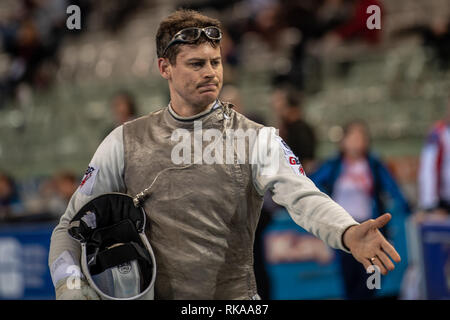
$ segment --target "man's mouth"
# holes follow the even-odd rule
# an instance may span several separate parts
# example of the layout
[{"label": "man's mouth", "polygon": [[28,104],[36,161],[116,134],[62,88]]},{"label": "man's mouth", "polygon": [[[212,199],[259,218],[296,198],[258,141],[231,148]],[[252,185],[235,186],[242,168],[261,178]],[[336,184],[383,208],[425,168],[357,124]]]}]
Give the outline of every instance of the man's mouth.
[{"label": "man's mouth", "polygon": [[206,83],[208,84],[203,84],[198,86],[199,89],[202,89],[202,91],[215,91],[217,87],[217,84],[213,83]]}]

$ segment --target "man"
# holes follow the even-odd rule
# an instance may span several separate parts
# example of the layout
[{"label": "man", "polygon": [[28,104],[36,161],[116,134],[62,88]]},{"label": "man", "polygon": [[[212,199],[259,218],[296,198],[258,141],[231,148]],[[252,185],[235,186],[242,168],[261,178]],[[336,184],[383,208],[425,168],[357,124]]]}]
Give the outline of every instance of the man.
[{"label": "man", "polygon": [[[266,128],[249,120],[231,109],[230,105],[217,100],[222,84],[222,66],[220,44],[220,22],[192,11],[181,10],[172,14],[161,22],[156,38],[159,73],[168,81],[171,101],[167,107],[118,127],[103,141],[94,155],[82,184],[72,198],[66,211],[52,235],[49,261],[57,299],[94,299],[96,294],[83,280],[79,289],[69,289],[66,280],[74,265],[79,265],[80,245],[66,234],[69,222],[82,205],[97,195],[114,191],[126,193],[136,197],[143,205],[148,217],[146,234],[155,254],[157,266],[155,289],[155,299],[258,299],[253,269],[253,240],[265,191],[271,190],[275,202],[286,207],[296,222],[332,246],[349,252],[367,268],[372,264],[378,265],[384,273],[395,268],[388,255],[398,262],[400,258],[393,247],[383,238],[378,229],[386,224],[390,218],[388,214],[374,220],[359,224],[343,209],[322,192],[302,173],[299,161],[283,141],[275,134],[275,128]],[[270,161],[250,161],[254,155],[239,153],[236,148],[225,148],[230,153],[232,162],[205,164],[197,158],[199,149],[205,153],[210,146],[199,145],[197,128],[200,124],[205,129],[226,135],[225,142],[216,136],[215,147],[227,146],[229,136],[239,136],[238,132],[258,132],[258,138],[244,144],[249,149],[272,146],[267,154]],[[194,162],[190,154],[181,164],[177,156],[180,138],[193,133]]]},{"label": "man", "polygon": [[274,90],[272,94],[272,105],[280,124],[280,135],[286,142],[297,156],[301,157],[303,166],[306,173],[312,172],[314,164],[316,147],[316,137],[313,129],[304,119],[302,107],[302,94],[289,85],[285,85]]}]

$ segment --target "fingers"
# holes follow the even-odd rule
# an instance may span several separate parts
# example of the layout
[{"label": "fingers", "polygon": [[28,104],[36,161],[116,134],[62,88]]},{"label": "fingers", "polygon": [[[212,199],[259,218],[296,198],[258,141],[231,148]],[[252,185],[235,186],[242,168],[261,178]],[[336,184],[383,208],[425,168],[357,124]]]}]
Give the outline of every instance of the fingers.
[{"label": "fingers", "polygon": [[392,260],[397,263],[398,263],[401,261],[401,257],[400,256],[395,249],[388,241],[384,239],[384,241],[382,241],[381,246],[385,253],[387,253]]},{"label": "fingers", "polygon": [[370,260],[373,265],[378,267],[383,275],[386,275],[388,271],[387,270],[383,264],[378,256],[375,256],[374,258]]},{"label": "fingers", "polygon": [[395,268],[394,264],[393,263],[389,258],[384,252],[380,250],[377,254],[378,259],[379,259],[387,270],[388,272],[394,270]]},{"label": "fingers", "polygon": [[391,214],[387,213],[386,213],[374,220],[374,226],[379,229],[385,226],[391,219]]}]

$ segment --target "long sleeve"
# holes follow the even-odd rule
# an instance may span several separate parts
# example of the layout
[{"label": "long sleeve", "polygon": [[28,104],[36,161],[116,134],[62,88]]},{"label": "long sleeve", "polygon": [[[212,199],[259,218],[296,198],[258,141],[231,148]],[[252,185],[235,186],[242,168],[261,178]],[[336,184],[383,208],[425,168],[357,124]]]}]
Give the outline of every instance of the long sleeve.
[{"label": "long sleeve", "polygon": [[327,195],[319,190],[313,182],[305,175],[299,160],[277,134],[274,128],[262,128],[252,149],[252,167],[253,181],[256,189],[262,195],[268,190],[272,191],[273,199],[276,203],[285,207],[294,221],[300,226],[324,241],[330,246],[348,252],[342,242],[342,235],[347,228],[358,223],[339,205]]},{"label": "long sleeve", "polygon": [[123,127],[120,126],[115,129],[105,138],[96,151],[77,190],[73,194],[66,210],[52,234],[50,247],[49,260],[50,269],[54,285],[60,280],[70,275],[71,266],[75,265],[79,267],[80,255],[80,246],[78,242],[70,237],[68,233],[68,226],[71,220],[81,207],[95,197],[101,194],[109,192],[126,192],[123,176],[124,166],[123,135]]}]

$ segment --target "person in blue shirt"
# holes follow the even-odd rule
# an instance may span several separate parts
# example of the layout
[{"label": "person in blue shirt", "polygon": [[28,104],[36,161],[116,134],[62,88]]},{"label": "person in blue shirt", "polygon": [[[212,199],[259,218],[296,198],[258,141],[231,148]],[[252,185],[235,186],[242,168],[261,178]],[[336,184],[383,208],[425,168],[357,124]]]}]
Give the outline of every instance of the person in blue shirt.
[{"label": "person in blue shirt", "polygon": [[[344,135],[340,142],[339,153],[323,163],[314,173],[310,175],[310,179],[323,191],[350,213],[356,221],[360,222],[369,219],[375,219],[383,214],[387,208],[386,196],[388,196],[395,206],[407,214],[411,211],[409,205],[391,174],[383,163],[370,149],[370,136],[368,128],[365,122],[360,120],[355,120],[347,124],[344,128]],[[348,299],[369,299],[373,297],[374,291],[367,288],[366,281],[368,276],[366,271],[350,254],[341,254],[339,260],[341,264],[346,297]],[[380,230],[383,234],[385,230]]]},{"label": "person in blue shirt", "polygon": [[0,172],[0,221],[7,219],[16,215],[23,214],[24,208],[21,200],[18,193],[16,185],[13,179],[8,175],[6,173]]}]

